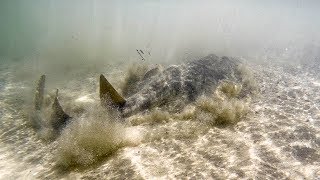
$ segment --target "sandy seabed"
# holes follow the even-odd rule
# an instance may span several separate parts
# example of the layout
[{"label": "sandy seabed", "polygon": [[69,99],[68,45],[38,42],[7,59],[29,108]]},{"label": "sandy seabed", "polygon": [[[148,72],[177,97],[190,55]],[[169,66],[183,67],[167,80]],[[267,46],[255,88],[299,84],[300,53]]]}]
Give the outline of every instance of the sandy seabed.
[{"label": "sandy seabed", "polygon": [[[207,126],[200,122],[190,120],[184,121],[171,121],[154,124],[146,124],[130,127],[125,133],[143,132],[143,137],[137,144],[122,147],[109,156],[90,166],[68,170],[62,170],[56,167],[56,149],[60,142],[45,143],[41,141],[32,129],[28,125],[27,118],[24,113],[25,104],[30,103],[25,96],[32,88],[34,82],[20,82],[15,80],[15,73],[10,67],[1,69],[0,88],[0,179],[5,179],[9,177],[15,179],[71,178],[84,179],[157,179],[182,179],[186,177],[200,179],[237,179],[242,178],[269,179],[314,179],[320,176],[320,79],[303,68],[270,62],[267,63],[250,63],[249,68],[253,70],[259,89],[258,95],[252,99],[250,106],[251,112],[243,119],[235,125],[226,127]],[[96,85],[90,77],[80,82],[73,82],[69,83],[78,86],[84,83]],[[130,134],[130,138],[138,138],[141,136]],[[88,90],[88,93],[95,93],[95,88]]]}]

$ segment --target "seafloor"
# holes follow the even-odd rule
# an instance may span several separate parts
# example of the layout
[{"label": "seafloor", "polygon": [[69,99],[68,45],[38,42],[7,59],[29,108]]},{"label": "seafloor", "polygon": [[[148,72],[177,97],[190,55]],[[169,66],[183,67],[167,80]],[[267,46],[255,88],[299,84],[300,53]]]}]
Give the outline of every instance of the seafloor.
[{"label": "seafloor", "polygon": [[[1,67],[0,72],[0,179],[45,179],[62,178],[97,179],[152,179],[156,178],[171,179],[182,179],[187,177],[191,179],[250,179],[314,179],[320,176],[320,78],[303,67],[272,62],[256,63],[249,63],[249,67],[253,72],[259,91],[258,95],[252,99],[248,116],[235,125],[226,127],[207,126],[193,120],[163,122],[156,124],[134,126],[146,134],[138,144],[121,148],[109,156],[92,165],[69,170],[61,170],[55,166],[56,155],[55,150],[58,142],[48,143],[41,141],[29,125],[25,113],[25,107],[31,101],[25,96],[32,88],[34,81],[21,81],[16,77],[15,66]],[[81,88],[81,84],[91,83],[91,89],[83,90],[93,94],[96,90],[94,80],[90,77],[86,77],[80,82],[69,82],[75,87]]]}]

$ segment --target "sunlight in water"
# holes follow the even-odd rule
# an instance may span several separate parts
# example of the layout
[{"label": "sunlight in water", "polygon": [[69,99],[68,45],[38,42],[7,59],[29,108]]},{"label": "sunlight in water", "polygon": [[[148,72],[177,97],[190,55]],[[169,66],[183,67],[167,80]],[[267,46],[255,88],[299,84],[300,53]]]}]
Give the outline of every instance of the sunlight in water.
[{"label": "sunlight in water", "polygon": [[[5,179],[318,179],[320,175],[320,21],[316,21],[320,14],[320,1],[314,0],[305,1],[297,0],[277,1],[211,0],[195,1],[114,0],[40,1],[36,0],[22,1],[2,0],[0,6],[0,180]],[[99,77],[102,73],[113,87],[104,87],[107,105],[101,104]],[[122,100],[116,102],[112,96]],[[45,83],[38,78],[45,77]]]}]

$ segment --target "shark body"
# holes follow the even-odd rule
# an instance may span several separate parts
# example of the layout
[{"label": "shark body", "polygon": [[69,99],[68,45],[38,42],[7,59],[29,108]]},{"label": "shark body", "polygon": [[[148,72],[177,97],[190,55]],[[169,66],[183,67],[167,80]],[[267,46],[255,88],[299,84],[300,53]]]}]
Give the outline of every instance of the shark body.
[{"label": "shark body", "polygon": [[[120,111],[123,117],[127,117],[133,114],[147,110],[153,107],[160,107],[174,102],[178,99],[182,102],[189,103],[195,101],[197,97],[203,94],[210,93],[215,89],[220,81],[224,80],[241,81],[240,71],[238,71],[238,67],[241,63],[240,61],[234,58],[226,57],[219,57],[213,54],[207,56],[200,59],[177,65],[173,65],[163,70],[156,68],[147,71],[144,76],[136,85],[128,97],[125,98],[117,92],[104,76],[100,74],[100,97],[102,105],[106,105],[114,107]],[[58,100],[58,91],[56,94],[51,108],[52,110],[48,122],[44,123],[43,122],[39,115],[43,109],[43,101],[45,81],[45,75],[42,75],[37,85],[35,99],[35,104],[34,109],[36,113],[35,127],[40,128],[44,124],[56,131],[60,131],[68,122],[71,117],[64,112]]]},{"label": "shark body", "polygon": [[[102,74],[100,77],[100,97],[104,96],[103,94],[110,98],[105,99],[114,99],[115,105],[118,106],[124,117],[152,108],[150,107],[158,107],[167,104],[171,104],[178,99],[186,103],[195,101],[199,95],[210,93],[217,87],[219,81],[224,80],[240,81],[241,79],[240,72],[238,71],[238,67],[241,63],[239,60],[227,57],[219,57],[213,54],[207,56],[200,59],[177,65],[170,66],[162,71],[157,68],[152,69],[146,72],[145,76],[137,84],[128,98],[114,98],[110,97],[115,93],[110,93],[101,86],[106,80]],[[106,93],[102,93],[103,90]]]}]

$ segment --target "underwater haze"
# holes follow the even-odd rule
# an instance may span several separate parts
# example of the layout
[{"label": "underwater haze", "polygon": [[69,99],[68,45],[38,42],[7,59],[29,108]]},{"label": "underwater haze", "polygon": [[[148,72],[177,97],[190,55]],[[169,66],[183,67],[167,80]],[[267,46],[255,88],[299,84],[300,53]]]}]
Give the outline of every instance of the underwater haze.
[{"label": "underwater haze", "polygon": [[236,1],[232,0],[220,1],[194,1],[190,0],[182,1],[158,1],[154,0],[144,1],[67,1],[33,1],[1,1],[1,38],[0,51],[2,56],[9,56],[17,59],[28,56],[33,58],[50,59],[57,61],[71,61],[84,62],[96,60],[101,61],[113,61],[110,59],[118,59],[124,61],[137,57],[135,49],[144,49],[152,51],[153,59],[166,62],[187,56],[186,53],[197,54],[212,52],[238,56],[266,56],[270,53],[281,55],[288,51],[300,51],[308,46],[319,45],[319,31],[320,24],[317,20],[319,1],[301,1],[297,0],[289,1]]},{"label": "underwater haze", "polygon": [[[0,179],[193,179],[320,179],[320,73],[320,1],[284,0],[280,1],[236,0],[96,0],[89,1],[83,0],[1,0],[0,5]],[[144,110],[124,116],[115,108],[102,106],[99,95],[99,75],[103,74],[118,92],[129,100],[131,96],[151,87],[146,80],[151,76],[154,81],[169,85],[176,69],[181,75],[181,83],[187,79],[189,62],[201,62],[202,57],[215,57],[222,61],[241,62],[230,76],[240,75],[238,80],[227,78],[217,81],[210,92],[201,94],[192,101],[179,97],[174,99],[169,93],[168,98],[160,102],[150,102]],[[44,102],[46,108],[38,116],[49,120],[54,97],[58,98],[63,110],[72,117],[64,127],[57,132],[47,127],[35,128],[34,120],[38,115],[34,109],[38,91],[37,82],[42,74],[46,75]],[[205,72],[195,69],[194,76]],[[144,97],[142,93],[136,103]],[[59,89],[59,96],[54,93]]]}]

